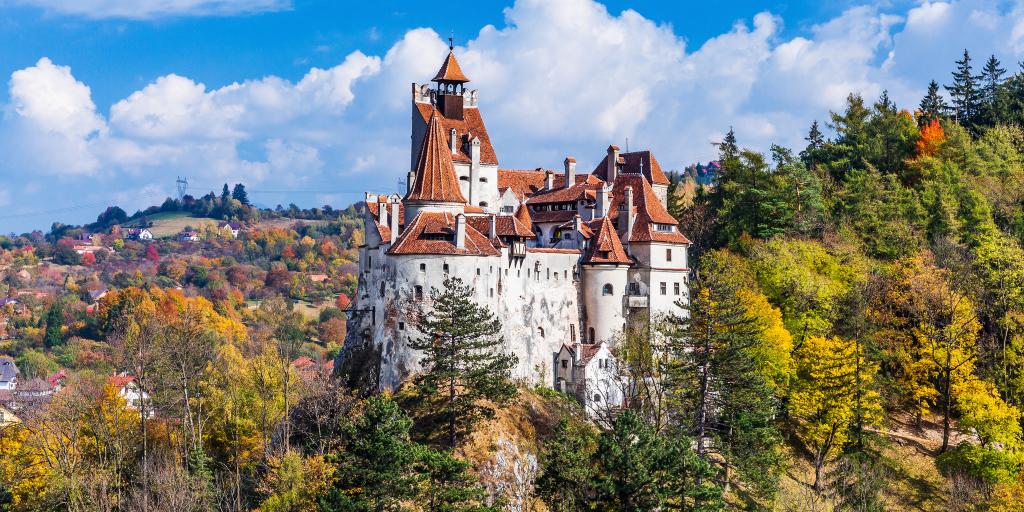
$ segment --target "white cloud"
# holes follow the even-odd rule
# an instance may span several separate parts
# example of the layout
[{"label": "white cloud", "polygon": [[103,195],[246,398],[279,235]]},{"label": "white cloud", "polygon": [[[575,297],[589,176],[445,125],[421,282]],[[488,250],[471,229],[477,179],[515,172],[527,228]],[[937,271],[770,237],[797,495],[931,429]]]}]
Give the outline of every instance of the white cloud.
[{"label": "white cloud", "polygon": [[[480,103],[501,163],[510,167],[558,166],[565,154],[575,155],[584,170],[595,163],[609,143],[654,149],[667,169],[714,157],[713,145],[731,125],[744,145],[765,151],[772,142],[798,147],[812,119],[826,120],[828,111],[841,108],[848,93],[857,91],[871,101],[885,88],[901,107],[914,107],[930,79],[946,82],[953,62],[967,46],[980,64],[989,53],[996,53],[1008,66],[1024,57],[1024,7],[977,0],[923,3],[902,11],[873,6],[854,7],[805,31],[801,37],[782,38],[783,18],[765,11],[692,49],[670,25],[660,25],[629,9],[615,14],[591,0],[521,0],[506,10],[502,26],[485,26],[456,53],[463,68],[480,94]],[[36,65],[13,73],[0,132],[0,149],[11,156],[2,166],[56,177],[73,185],[87,175],[122,191],[127,183],[162,191],[179,174],[205,184],[243,181],[255,190],[319,190],[320,195],[283,198],[303,205],[329,196],[353,202],[362,190],[392,191],[409,167],[410,83],[430,80],[447,51],[447,43],[430,28],[411,29],[381,57],[353,51],[334,67],[310,69],[297,83],[273,76],[245,80],[215,89],[175,73],[163,76],[113,105],[104,116],[93,104],[88,86],[75,79],[70,70],[42,58]]]},{"label": "white cloud", "polygon": [[229,16],[290,9],[292,0],[6,0],[11,4],[32,6],[42,8],[49,12],[65,15],[79,16],[96,19],[107,18],[147,19],[173,16]]}]

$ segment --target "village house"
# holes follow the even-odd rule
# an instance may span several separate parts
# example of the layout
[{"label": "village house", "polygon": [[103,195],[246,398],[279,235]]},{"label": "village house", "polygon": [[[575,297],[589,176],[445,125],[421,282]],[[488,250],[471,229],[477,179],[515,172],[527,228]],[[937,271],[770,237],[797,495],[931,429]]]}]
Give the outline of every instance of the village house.
[{"label": "village house", "polygon": [[200,236],[198,231],[192,230],[183,230],[178,234],[177,239],[178,241],[187,242],[196,242],[200,240]]},{"label": "village house", "polygon": [[146,241],[154,239],[153,233],[147,228],[129,228],[122,231],[123,236],[125,239],[134,240]]},{"label": "village house", "polygon": [[1,404],[0,405],[0,429],[13,425],[22,423],[22,420],[15,415],[10,409]]},{"label": "village house", "polygon": [[[123,374],[109,377],[109,382],[115,389],[120,397],[124,399],[128,408],[135,410],[139,410],[143,403],[150,403],[150,398],[147,392],[141,389],[134,376]],[[154,414],[152,409],[149,409],[146,414],[148,418]]]},{"label": "village house", "polygon": [[217,224],[217,229],[225,235],[229,235],[233,238],[237,238],[241,229],[242,225],[238,222],[225,222],[223,221]]},{"label": "village house", "polygon": [[14,359],[9,356],[0,356],[0,391],[12,391],[16,389],[20,372],[15,363]]},{"label": "village house", "polygon": [[[685,313],[689,272],[688,241],[667,209],[668,178],[651,151],[624,152],[610,144],[591,173],[577,172],[576,158],[565,157],[562,171],[502,169],[480,112],[478,90],[471,90],[453,52],[449,52],[431,84],[411,85],[412,120],[411,156],[404,194],[365,194],[365,243],[359,249],[358,289],[340,362],[360,349],[375,353],[373,372],[381,389],[395,389],[418,369],[422,354],[408,347],[410,341],[421,335],[415,328],[418,305],[428,301],[431,288],[441,288],[446,277],[459,277],[475,291],[475,300],[489,307],[501,321],[505,349],[519,358],[512,375],[517,379],[550,387],[586,388],[587,375],[600,386],[604,360],[613,361],[614,344],[630,320]],[[564,346],[571,348],[573,367],[581,365],[579,375],[561,385],[557,372]],[[621,397],[601,395],[599,401],[621,403]]]}]

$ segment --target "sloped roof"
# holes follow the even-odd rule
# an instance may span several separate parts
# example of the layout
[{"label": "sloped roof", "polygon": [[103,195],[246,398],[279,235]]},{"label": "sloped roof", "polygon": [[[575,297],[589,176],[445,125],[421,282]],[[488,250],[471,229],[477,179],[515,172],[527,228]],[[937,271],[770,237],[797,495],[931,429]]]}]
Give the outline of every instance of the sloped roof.
[{"label": "sloped roof", "polygon": [[[623,214],[624,210],[620,211],[618,206],[625,201],[625,187],[632,187],[636,217],[633,231],[629,237],[629,241],[636,242],[652,241],[689,244],[689,240],[678,231],[678,221],[667,211],[646,179],[638,174],[620,174],[617,178],[613,188],[612,195],[611,208],[609,216],[614,219]],[[672,232],[656,231],[654,224],[669,224],[677,227]],[[626,229],[625,222],[619,222],[620,228]]]},{"label": "sloped roof", "polygon": [[[564,188],[565,177],[563,171],[550,171],[539,168],[537,169],[498,169],[498,189],[510,188],[521,201],[537,194],[546,193],[552,193],[562,190],[570,190]],[[575,183],[598,184],[602,181],[595,176],[579,172],[575,177]],[[550,192],[544,191],[546,172],[554,173],[553,188]]]},{"label": "sloped roof", "polygon": [[[621,166],[621,173],[634,174],[643,174],[649,182],[659,185],[669,185],[669,180],[651,151],[646,150],[636,152],[620,153],[619,158],[619,162]],[[592,174],[603,180],[607,180],[607,161],[608,157],[606,153],[604,158],[599,162]]]},{"label": "sloped roof", "polygon": [[454,162],[471,163],[471,154],[467,151],[468,144],[463,144],[475,137],[480,138],[480,159],[482,164],[497,165],[498,161],[480,112],[478,108],[467,108],[463,110],[463,119],[452,119],[445,117],[430,104],[424,103],[415,103],[417,110],[425,123],[428,123],[435,111],[440,118],[445,136],[444,140],[447,141],[451,130],[455,129],[459,140],[456,145],[456,153],[450,157]]},{"label": "sloped roof", "polygon": [[[497,232],[497,236],[509,236],[525,238],[536,238],[536,236],[532,231],[529,223],[525,224],[519,221],[516,217],[507,215],[499,215],[495,217],[495,225]],[[471,226],[485,236],[489,236],[490,224],[490,215],[478,216],[467,216],[467,223],[473,225]]]},{"label": "sloped roof", "polygon": [[529,229],[532,231],[532,227],[533,221],[529,209],[525,204],[521,204],[515,214],[515,218]]},{"label": "sloped roof", "polygon": [[461,192],[454,169],[451,151],[447,143],[447,136],[444,131],[440,114],[435,110],[429,119],[427,131],[422,144],[415,169],[415,180],[404,200],[411,201],[421,201],[463,203],[468,202]]},{"label": "sloped roof", "polygon": [[597,233],[592,238],[584,258],[584,263],[599,264],[633,264],[632,259],[627,255],[611,222],[607,216],[592,222],[590,227]]},{"label": "sloped roof", "polygon": [[526,200],[530,204],[543,204],[573,202],[586,199],[595,199],[597,190],[603,187],[604,182],[595,176],[591,175],[576,176],[576,183],[569,187],[564,187],[565,178],[563,174],[556,182],[552,190],[542,190],[537,192]]},{"label": "sloped roof", "polygon": [[471,81],[465,75],[457,61],[453,51],[450,51],[439,70],[432,81],[437,82],[445,81],[446,82],[456,82],[463,83]]},{"label": "sloped roof", "polygon": [[[367,210],[374,220],[375,226],[382,241],[390,241],[391,229],[390,225],[384,225],[380,223],[379,208],[381,202],[387,203],[389,199],[387,195],[379,195],[377,201],[370,200],[366,204]],[[405,211],[403,203],[399,202],[399,225],[404,224],[404,217]],[[391,209],[389,205],[389,214]],[[390,224],[390,216],[389,221]]]},{"label": "sloped roof", "polygon": [[0,381],[8,382],[17,377],[20,372],[17,367],[13,358],[8,356],[0,356]]},{"label": "sloped roof", "polygon": [[[433,212],[421,211],[403,231],[397,240],[386,253],[391,255],[428,254],[468,255],[487,256],[500,256],[500,252],[496,249],[487,237],[476,229],[467,221],[466,228],[465,247],[460,249],[455,244],[456,219],[454,214],[446,212]],[[445,235],[449,238],[445,240],[432,239],[432,235]]]},{"label": "sloped roof", "polygon": [[579,349],[578,353],[579,359],[578,364],[581,366],[586,366],[600,350],[603,344],[576,344]]}]

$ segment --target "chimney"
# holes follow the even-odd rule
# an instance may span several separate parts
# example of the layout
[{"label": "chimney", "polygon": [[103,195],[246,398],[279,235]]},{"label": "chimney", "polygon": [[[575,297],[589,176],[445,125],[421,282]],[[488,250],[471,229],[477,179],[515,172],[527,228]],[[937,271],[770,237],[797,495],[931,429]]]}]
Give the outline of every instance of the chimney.
[{"label": "chimney", "polygon": [[618,170],[619,147],[615,145],[611,145],[607,148],[606,169],[606,181],[613,184],[617,176]]},{"label": "chimney", "polygon": [[411,193],[414,185],[416,175],[414,170],[409,170],[407,177],[407,194]]},{"label": "chimney", "polygon": [[456,223],[455,244],[458,249],[465,249],[466,225],[466,218],[464,214],[461,213],[456,216]]},{"label": "chimney", "polygon": [[388,206],[386,200],[378,200],[378,208],[379,224],[386,226],[390,226],[390,223],[388,221]]},{"label": "chimney", "polygon": [[635,221],[635,215],[633,211],[634,202],[633,201],[633,191],[631,186],[627,186],[624,191],[625,199],[625,208],[627,216],[626,240],[628,241],[632,233]]},{"label": "chimney", "polygon": [[572,156],[568,156],[564,161],[565,182],[564,187],[569,188],[575,184],[575,171],[576,161]]},{"label": "chimney", "polygon": [[480,200],[480,194],[474,192],[479,185],[480,161],[480,153],[481,145],[479,137],[473,137],[470,144],[470,153],[471,161],[469,173],[470,180],[468,186],[468,198],[469,204],[474,204]]},{"label": "chimney", "polygon": [[479,137],[473,137],[471,144],[471,161],[474,166],[478,166],[480,162],[480,157],[481,143]]},{"label": "chimney", "polygon": [[490,214],[489,237],[492,239],[497,238],[496,218],[496,214]]},{"label": "chimney", "polygon": [[392,197],[391,202],[391,243],[394,244],[397,240],[399,234],[401,217],[400,212],[400,200],[396,197]]},{"label": "chimney", "polygon": [[575,215],[573,220],[574,236],[578,247],[582,247],[582,242],[581,238],[582,236],[581,232],[582,228],[582,218],[579,214]]},{"label": "chimney", "polygon": [[607,217],[609,208],[610,208],[612,187],[611,184],[606,182],[602,188],[598,192],[596,202],[595,218]]},{"label": "chimney", "polygon": [[458,148],[457,144],[458,134],[455,128],[450,129],[450,148],[452,155],[458,154],[457,153]]},{"label": "chimney", "polygon": [[545,190],[553,190],[553,185],[554,173],[551,171],[546,171],[545,176]]}]

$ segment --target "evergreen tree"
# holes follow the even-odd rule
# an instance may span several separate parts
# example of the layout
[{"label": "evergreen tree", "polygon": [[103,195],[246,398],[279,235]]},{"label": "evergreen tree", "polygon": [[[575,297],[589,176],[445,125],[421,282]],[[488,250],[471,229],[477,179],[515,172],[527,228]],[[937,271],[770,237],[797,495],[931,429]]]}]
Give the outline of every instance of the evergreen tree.
[{"label": "evergreen tree", "polygon": [[814,168],[821,161],[821,154],[826,142],[824,137],[820,129],[818,121],[814,120],[807,135],[804,140],[808,143],[804,150],[800,153],[800,157],[808,168]]},{"label": "evergreen tree", "polygon": [[64,344],[64,339],[61,331],[64,319],[63,304],[61,300],[57,298],[46,313],[46,325],[44,335],[44,344],[47,348],[51,348]]},{"label": "evergreen tree", "polygon": [[413,469],[421,450],[409,438],[409,430],[412,422],[393,400],[385,396],[377,396],[369,399],[361,416],[347,429],[346,436],[347,445],[344,451],[327,457],[336,467],[336,479],[319,504],[322,511],[360,511],[364,510],[387,511],[402,510],[400,503],[415,498],[418,479]]},{"label": "evergreen tree", "polygon": [[444,290],[432,289],[430,295],[433,308],[429,311],[421,311],[419,329],[423,336],[410,342],[410,347],[424,352],[422,363],[425,372],[416,378],[416,385],[430,413],[437,415],[438,424],[447,426],[447,445],[454,449],[459,435],[469,433],[479,419],[493,417],[493,410],[484,401],[499,405],[507,402],[516,395],[516,388],[510,380],[510,372],[517,362],[517,357],[502,352],[503,340],[500,336],[501,323],[488,308],[473,302],[473,289],[454,276],[444,280]]},{"label": "evergreen tree", "polygon": [[969,53],[965,48],[962,60],[956,61],[957,69],[952,73],[953,77],[952,84],[945,86],[950,95],[952,103],[952,111],[957,122],[970,129],[974,128],[977,123],[982,103],[982,93],[978,85],[979,77],[973,74]]},{"label": "evergreen tree", "polygon": [[871,158],[871,143],[868,123],[872,112],[865,106],[863,98],[857,94],[850,94],[847,98],[847,104],[845,110],[841,113],[832,112],[830,126],[836,133],[836,139],[830,148],[832,153],[826,166],[834,178],[838,181],[844,181],[847,174],[854,169],[862,169],[867,166]]},{"label": "evergreen tree", "polygon": [[670,355],[669,383],[678,399],[677,414],[681,428],[695,439],[697,456],[708,462],[721,460],[716,455],[725,456],[727,467],[737,467],[741,479],[752,484],[758,494],[767,497],[773,494],[777,485],[781,460],[778,447],[782,439],[773,421],[776,414],[773,394],[759,371],[750,351],[758,341],[758,328],[737,295],[735,285],[718,274],[705,274],[693,283],[690,304],[681,304],[690,314],[674,318],[664,326]]},{"label": "evergreen tree", "polygon": [[484,506],[484,490],[469,472],[470,464],[455,458],[448,452],[420,447],[416,471],[423,476],[425,487],[418,500],[426,504],[426,510],[433,512],[497,512],[497,509]]},{"label": "evergreen tree", "polygon": [[1005,103],[1002,88],[1003,76],[1006,72],[1006,69],[1000,67],[1002,63],[992,54],[986,63],[981,76],[983,83],[983,93],[984,115],[985,121],[988,126],[994,126],[1002,122],[1005,117]]},{"label": "evergreen tree", "polygon": [[222,202],[226,202],[228,198],[232,197],[231,196],[228,185],[227,183],[224,183],[222,191],[221,198]]},{"label": "evergreen tree", "polygon": [[725,161],[739,156],[739,149],[734,131],[731,126],[722,142],[719,144],[720,160],[720,164],[724,165]]},{"label": "evergreen tree", "polygon": [[238,183],[235,184],[231,194],[232,198],[238,201],[243,205],[250,205],[247,194],[244,184]]},{"label": "evergreen tree", "polygon": [[927,93],[921,101],[919,107],[921,114],[919,118],[919,126],[924,126],[935,120],[940,120],[949,109],[943,97],[939,92],[939,85],[936,81],[932,80],[929,84]]},{"label": "evergreen tree", "polygon": [[595,484],[597,476],[597,470],[594,460],[598,447],[598,431],[587,423],[563,419],[559,424],[553,438],[544,443],[541,458],[543,468],[536,484],[537,494],[543,498],[553,512],[581,512],[589,509],[595,497]]}]

